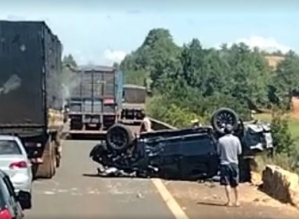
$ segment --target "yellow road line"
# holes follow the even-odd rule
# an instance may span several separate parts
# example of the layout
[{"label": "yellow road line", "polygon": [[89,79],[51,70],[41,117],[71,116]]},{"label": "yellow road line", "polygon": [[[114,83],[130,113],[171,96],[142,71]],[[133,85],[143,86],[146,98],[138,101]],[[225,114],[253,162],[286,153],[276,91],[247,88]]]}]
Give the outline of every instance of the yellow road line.
[{"label": "yellow road line", "polygon": [[163,200],[176,219],[190,219],[179,205],[174,198],[167,189],[163,183],[162,180],[158,179],[151,179],[151,180],[160,194]]}]

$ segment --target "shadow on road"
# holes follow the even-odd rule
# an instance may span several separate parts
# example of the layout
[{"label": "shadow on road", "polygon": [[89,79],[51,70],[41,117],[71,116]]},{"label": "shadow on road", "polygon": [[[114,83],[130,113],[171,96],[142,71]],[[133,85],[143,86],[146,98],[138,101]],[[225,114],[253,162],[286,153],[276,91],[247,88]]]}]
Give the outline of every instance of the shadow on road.
[{"label": "shadow on road", "polygon": [[217,203],[210,201],[206,202],[197,202],[198,205],[202,205],[213,206],[222,207],[227,206],[223,203]]},{"label": "shadow on road", "polygon": [[87,177],[101,177],[97,174],[89,174],[85,173],[83,174],[82,175],[82,176]]}]

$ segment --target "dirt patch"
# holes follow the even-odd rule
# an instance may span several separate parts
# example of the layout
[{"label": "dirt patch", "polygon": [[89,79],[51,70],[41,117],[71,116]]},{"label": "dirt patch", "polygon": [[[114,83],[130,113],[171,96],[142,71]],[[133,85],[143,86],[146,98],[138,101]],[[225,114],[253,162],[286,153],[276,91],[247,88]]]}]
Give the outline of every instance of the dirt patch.
[{"label": "dirt patch", "polygon": [[293,108],[292,116],[295,118],[299,119],[299,98],[297,97],[293,97],[292,100],[292,110]]},{"label": "dirt patch", "polygon": [[265,55],[265,59],[268,61],[268,65],[274,69],[276,69],[277,65],[282,61],[284,60],[284,57],[280,56],[270,55],[266,56]]},{"label": "dirt patch", "polygon": [[205,183],[169,181],[164,181],[166,186],[177,201],[190,218],[245,218],[268,219],[299,218],[299,211],[289,205],[283,204],[273,199],[260,191],[255,187],[248,184],[242,184],[240,187],[240,195],[241,207],[237,208],[231,207],[225,207],[224,204],[226,202],[225,198],[224,189],[217,183]]}]

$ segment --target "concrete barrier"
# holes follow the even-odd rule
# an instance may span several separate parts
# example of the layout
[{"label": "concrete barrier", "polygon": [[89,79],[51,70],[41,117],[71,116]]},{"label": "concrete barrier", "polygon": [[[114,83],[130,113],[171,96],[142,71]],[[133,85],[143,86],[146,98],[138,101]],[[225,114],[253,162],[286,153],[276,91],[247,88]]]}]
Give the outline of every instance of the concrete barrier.
[{"label": "concrete barrier", "polygon": [[299,176],[296,174],[283,169],[281,167],[274,165],[267,165],[265,170],[263,171],[262,178],[263,181],[262,190],[269,195],[278,200],[285,203],[289,203],[298,208],[299,210]]},{"label": "concrete barrier", "polygon": [[166,130],[173,129],[177,129],[177,128],[161,121],[157,120],[153,118],[150,118],[150,120],[152,124],[152,129],[155,130]]}]

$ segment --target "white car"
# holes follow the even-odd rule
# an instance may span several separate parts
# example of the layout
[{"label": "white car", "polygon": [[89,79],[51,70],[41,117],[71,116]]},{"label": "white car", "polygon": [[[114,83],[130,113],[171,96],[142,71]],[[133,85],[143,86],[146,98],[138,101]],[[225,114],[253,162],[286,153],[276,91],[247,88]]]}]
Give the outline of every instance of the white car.
[{"label": "white car", "polygon": [[0,135],[0,169],[6,173],[10,178],[15,190],[17,195],[19,191],[28,192],[28,203],[31,207],[31,194],[33,177],[30,160],[28,159],[26,151],[21,141],[18,137],[14,136],[6,135]]}]

